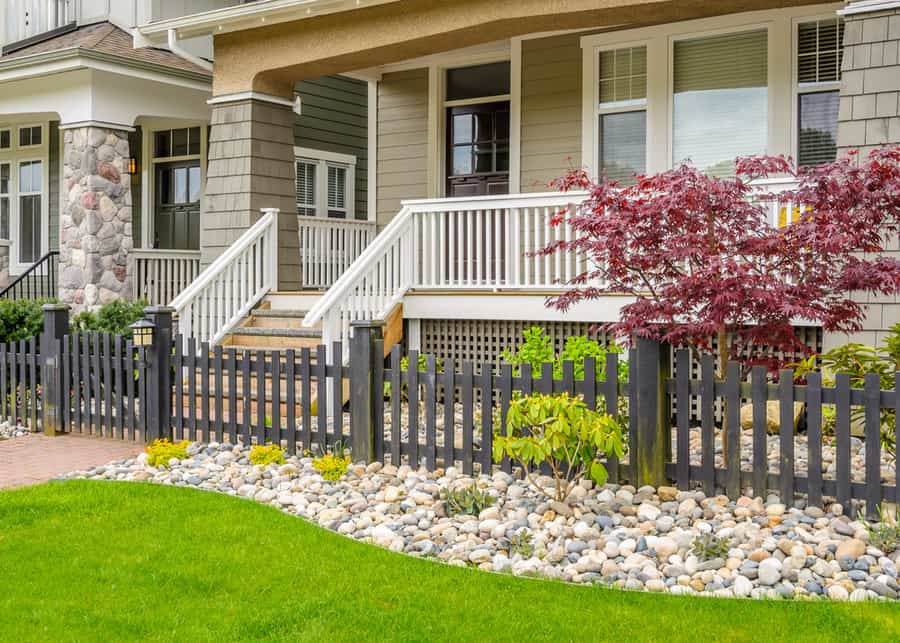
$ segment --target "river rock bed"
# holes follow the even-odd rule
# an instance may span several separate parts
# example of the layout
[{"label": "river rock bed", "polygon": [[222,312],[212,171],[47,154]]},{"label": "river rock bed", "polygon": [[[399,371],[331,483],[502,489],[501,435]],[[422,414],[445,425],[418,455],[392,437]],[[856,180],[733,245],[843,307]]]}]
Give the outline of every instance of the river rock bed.
[{"label": "river rock bed", "polygon": [[8,422],[2,422],[0,425],[0,439],[11,439],[21,437],[30,434],[30,430],[25,426],[18,424],[12,424]]},{"label": "river rock bed", "polygon": [[[248,462],[249,449],[237,444],[190,444],[188,460],[171,460],[169,468],[147,466],[145,455],[59,476],[63,479],[121,480],[190,487],[246,498],[270,505],[348,537],[411,555],[489,571],[654,592],[728,597],[861,600],[888,600],[900,597],[897,568],[900,551],[884,552],[871,545],[868,530],[836,503],[825,508],[787,508],[776,499],[743,497],[735,501],[667,487],[595,486],[587,480],[573,490],[566,504],[551,500],[529,485],[502,472],[476,477],[463,476],[455,467],[432,472],[378,463],[353,465],[340,481],[328,482],[313,468],[311,457],[289,457],[284,465],[254,466]],[[477,516],[448,516],[441,496],[441,489],[463,487],[474,483],[497,499]],[[691,551],[697,537],[709,533],[728,541],[727,552],[710,559],[697,558]],[[549,487],[550,478],[538,480]]]}]

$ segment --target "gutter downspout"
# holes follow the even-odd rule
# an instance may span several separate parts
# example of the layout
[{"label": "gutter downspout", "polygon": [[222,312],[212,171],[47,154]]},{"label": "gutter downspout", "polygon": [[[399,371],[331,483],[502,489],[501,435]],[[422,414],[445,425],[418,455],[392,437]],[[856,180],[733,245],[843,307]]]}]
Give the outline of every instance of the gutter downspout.
[{"label": "gutter downspout", "polygon": [[183,49],[179,44],[176,28],[167,30],[168,49],[174,54],[194,64],[211,72],[213,71],[213,64],[206,60],[190,53]]}]

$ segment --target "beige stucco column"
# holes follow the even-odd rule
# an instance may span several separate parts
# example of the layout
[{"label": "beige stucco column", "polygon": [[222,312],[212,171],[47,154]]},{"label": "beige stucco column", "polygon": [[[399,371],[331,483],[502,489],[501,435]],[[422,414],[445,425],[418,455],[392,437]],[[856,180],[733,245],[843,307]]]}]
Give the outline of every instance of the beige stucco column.
[{"label": "beige stucco column", "polygon": [[260,208],[279,208],[279,290],[295,290],[299,288],[299,249],[294,176],[293,132],[294,118],[291,100],[272,96],[238,95],[212,99],[213,108],[209,141],[207,181],[204,212],[201,217],[201,262],[205,267],[235,242],[261,215]]}]

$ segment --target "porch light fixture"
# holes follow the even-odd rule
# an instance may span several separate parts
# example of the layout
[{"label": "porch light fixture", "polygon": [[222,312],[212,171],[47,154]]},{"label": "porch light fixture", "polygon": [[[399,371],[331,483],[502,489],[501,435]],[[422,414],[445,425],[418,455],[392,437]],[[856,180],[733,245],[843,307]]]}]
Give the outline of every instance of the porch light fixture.
[{"label": "porch light fixture", "polygon": [[134,157],[128,157],[128,173],[132,175],[137,174],[137,159]]},{"label": "porch light fixture", "polygon": [[145,318],[132,323],[129,327],[132,331],[133,335],[133,345],[137,347],[147,347],[152,346],[156,326],[150,321]]}]

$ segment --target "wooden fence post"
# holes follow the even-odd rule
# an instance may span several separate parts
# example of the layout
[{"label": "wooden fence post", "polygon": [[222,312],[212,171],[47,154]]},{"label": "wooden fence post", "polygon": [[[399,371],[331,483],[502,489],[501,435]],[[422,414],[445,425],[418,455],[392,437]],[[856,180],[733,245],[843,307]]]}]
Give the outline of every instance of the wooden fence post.
[{"label": "wooden fence post", "polygon": [[146,441],[164,438],[172,439],[172,431],[171,420],[172,416],[171,365],[173,309],[165,305],[145,308],[145,314],[155,326],[153,342],[147,351],[148,357],[147,375],[145,388],[147,405],[146,409],[147,429]]},{"label": "wooden fence post", "polygon": [[67,415],[68,396],[67,383],[62,382],[62,342],[68,333],[69,321],[69,307],[65,304],[44,304],[42,308],[44,315],[44,328],[40,338],[41,381],[42,385],[42,422],[45,435],[54,436],[65,432],[66,427],[63,423]]},{"label": "wooden fence post", "polygon": [[[376,415],[380,411],[376,396],[383,395],[383,383],[375,380],[375,361],[384,359],[384,355],[375,349],[376,342],[382,338],[384,324],[380,321],[353,321],[351,325],[352,333],[349,358],[350,374],[350,414],[351,454],[354,461],[372,462],[375,457],[375,427],[378,426]],[[340,387],[335,387],[335,394],[340,395]]]},{"label": "wooden fence post", "polygon": [[638,337],[635,343],[637,356],[636,371],[636,405],[629,412],[636,414],[635,424],[637,448],[631,455],[636,473],[635,486],[651,485],[657,487],[666,482],[665,471],[666,454],[669,449],[666,443],[668,434],[669,411],[665,383],[669,370],[669,347],[655,340]]}]

